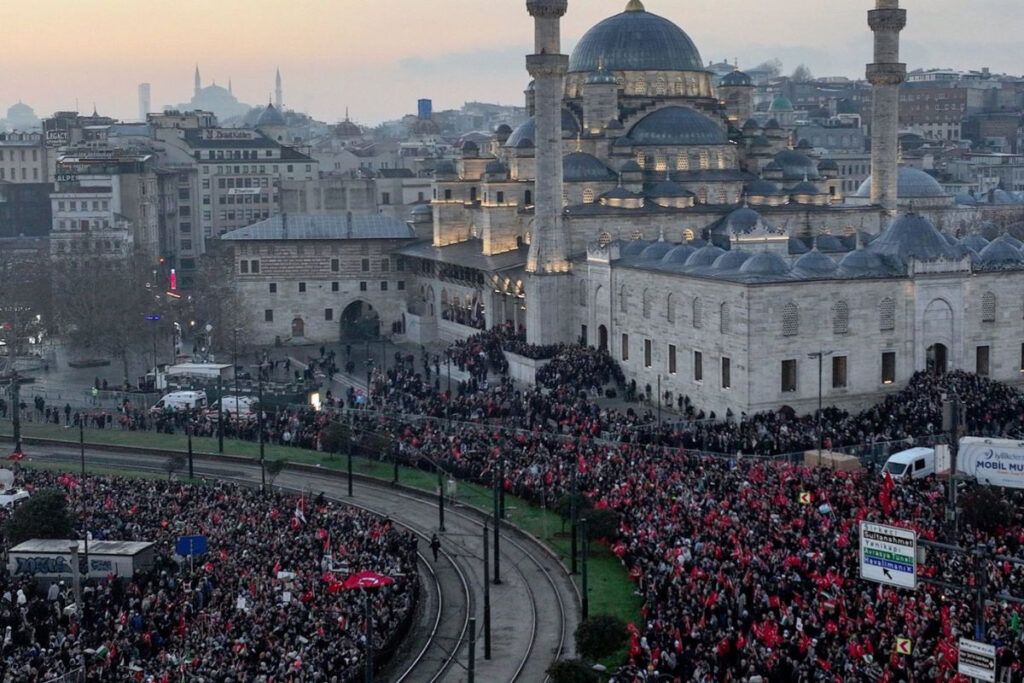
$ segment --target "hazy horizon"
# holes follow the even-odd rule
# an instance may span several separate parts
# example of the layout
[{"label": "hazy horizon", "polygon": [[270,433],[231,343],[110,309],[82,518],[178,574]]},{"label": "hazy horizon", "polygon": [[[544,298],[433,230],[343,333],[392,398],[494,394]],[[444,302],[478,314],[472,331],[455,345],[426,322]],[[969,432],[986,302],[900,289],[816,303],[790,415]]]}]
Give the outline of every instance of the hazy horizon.
[{"label": "hazy horizon", "polygon": [[[119,0],[38,0],[5,9],[7,47],[0,75],[0,112],[23,100],[43,119],[58,110],[92,111],[130,121],[138,117],[137,85],[150,82],[152,111],[187,102],[192,96],[194,68],[198,62],[204,86],[232,82],[235,97],[251,106],[264,105],[273,94],[276,68],[282,72],[285,106],[330,123],[342,119],[348,106],[353,120],[367,126],[415,112],[417,98],[433,98],[435,110],[457,108],[469,100],[520,105],[528,78],[523,57],[532,50],[532,23],[522,0],[502,0],[498,6],[476,0],[379,0],[368,7],[358,0],[309,0],[297,6],[262,0],[219,0],[214,4],[183,0],[172,6]],[[743,69],[777,57],[787,74],[804,62],[815,75],[861,78],[873,48],[865,13],[875,2],[843,0],[823,11],[821,0],[789,0],[781,12],[755,0],[644,0],[647,10],[672,20],[688,33],[706,63],[737,60]],[[983,4],[946,0],[902,0],[909,15],[901,53],[909,68],[982,69],[1021,74],[1019,34],[1024,33],[1024,4],[1017,0],[986,0]],[[568,53],[591,25],[623,10],[627,0],[571,0],[563,25],[563,52]]]}]

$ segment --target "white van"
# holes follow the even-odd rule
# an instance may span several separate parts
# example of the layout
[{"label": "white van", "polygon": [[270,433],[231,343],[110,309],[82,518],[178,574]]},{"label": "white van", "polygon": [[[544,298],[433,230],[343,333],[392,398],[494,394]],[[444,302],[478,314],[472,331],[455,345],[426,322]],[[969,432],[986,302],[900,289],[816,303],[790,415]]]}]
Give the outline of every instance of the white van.
[{"label": "white van", "polygon": [[911,478],[923,478],[935,474],[936,469],[935,462],[935,449],[926,447],[916,447],[898,452],[890,456],[883,467],[882,477],[887,471],[895,481],[910,474]]},{"label": "white van", "polygon": [[235,419],[236,416],[243,420],[254,416],[258,402],[255,397],[247,396],[240,396],[226,395],[221,399],[213,402],[205,413],[206,416],[215,421],[219,418],[219,412],[221,404],[223,404],[223,411],[229,419]]},{"label": "white van", "polygon": [[159,399],[149,411],[156,413],[181,411],[193,409],[204,409],[207,404],[207,397],[204,391],[177,391],[168,394]]}]

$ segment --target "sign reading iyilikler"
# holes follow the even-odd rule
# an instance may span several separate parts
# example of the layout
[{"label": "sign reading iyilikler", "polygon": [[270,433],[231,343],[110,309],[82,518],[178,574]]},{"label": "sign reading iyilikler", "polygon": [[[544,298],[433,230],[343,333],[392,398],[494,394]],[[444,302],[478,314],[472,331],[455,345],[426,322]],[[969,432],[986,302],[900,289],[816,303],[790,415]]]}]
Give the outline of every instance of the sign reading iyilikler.
[{"label": "sign reading iyilikler", "polygon": [[964,638],[960,638],[959,643],[958,673],[966,676],[970,676],[980,680],[994,683],[996,679],[996,650],[995,646]]},{"label": "sign reading iyilikler", "polygon": [[917,541],[915,531],[892,526],[861,521],[860,526],[860,536],[859,557],[861,578],[893,586],[916,589],[916,551]]}]

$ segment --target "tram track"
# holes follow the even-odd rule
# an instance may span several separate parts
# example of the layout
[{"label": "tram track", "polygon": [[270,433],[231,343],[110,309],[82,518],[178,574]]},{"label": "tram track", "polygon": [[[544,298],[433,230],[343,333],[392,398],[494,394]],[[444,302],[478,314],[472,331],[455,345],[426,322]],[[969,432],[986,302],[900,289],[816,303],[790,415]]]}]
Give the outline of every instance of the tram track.
[{"label": "tram track", "polygon": [[[578,618],[575,589],[559,560],[527,535],[505,522],[500,525],[502,584],[490,586],[492,610],[492,659],[484,659],[482,597],[484,576],[482,559],[483,531],[490,519],[483,511],[459,505],[446,509],[446,531],[441,533],[431,521],[437,514],[436,497],[358,476],[353,499],[344,494],[344,477],[318,468],[289,466],[275,481],[275,488],[291,491],[320,492],[339,504],[352,505],[388,518],[415,533],[425,546],[434,532],[443,540],[437,563],[421,552],[419,563],[422,584],[428,587],[432,615],[420,615],[400,653],[401,662],[388,662],[382,668],[381,680],[411,683],[460,682],[469,680],[469,619],[476,616],[475,679],[479,681],[547,681],[547,666],[567,653],[567,644]],[[164,462],[139,456],[166,457],[173,453],[148,449],[89,446],[89,464],[118,469],[166,474]],[[259,465],[246,458],[194,455],[195,475],[259,486]],[[50,447],[38,460],[76,466],[80,453],[66,442],[37,439],[36,444]]]}]

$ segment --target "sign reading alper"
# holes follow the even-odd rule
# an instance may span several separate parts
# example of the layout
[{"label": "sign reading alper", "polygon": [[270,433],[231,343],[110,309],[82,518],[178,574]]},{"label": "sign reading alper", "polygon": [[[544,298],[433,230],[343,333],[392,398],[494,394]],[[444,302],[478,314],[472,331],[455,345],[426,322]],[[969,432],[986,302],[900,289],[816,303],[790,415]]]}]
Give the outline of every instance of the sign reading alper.
[{"label": "sign reading alper", "polygon": [[860,536],[859,559],[861,578],[889,585],[912,589],[916,589],[916,534],[912,530],[886,525],[861,521],[860,526]]}]

